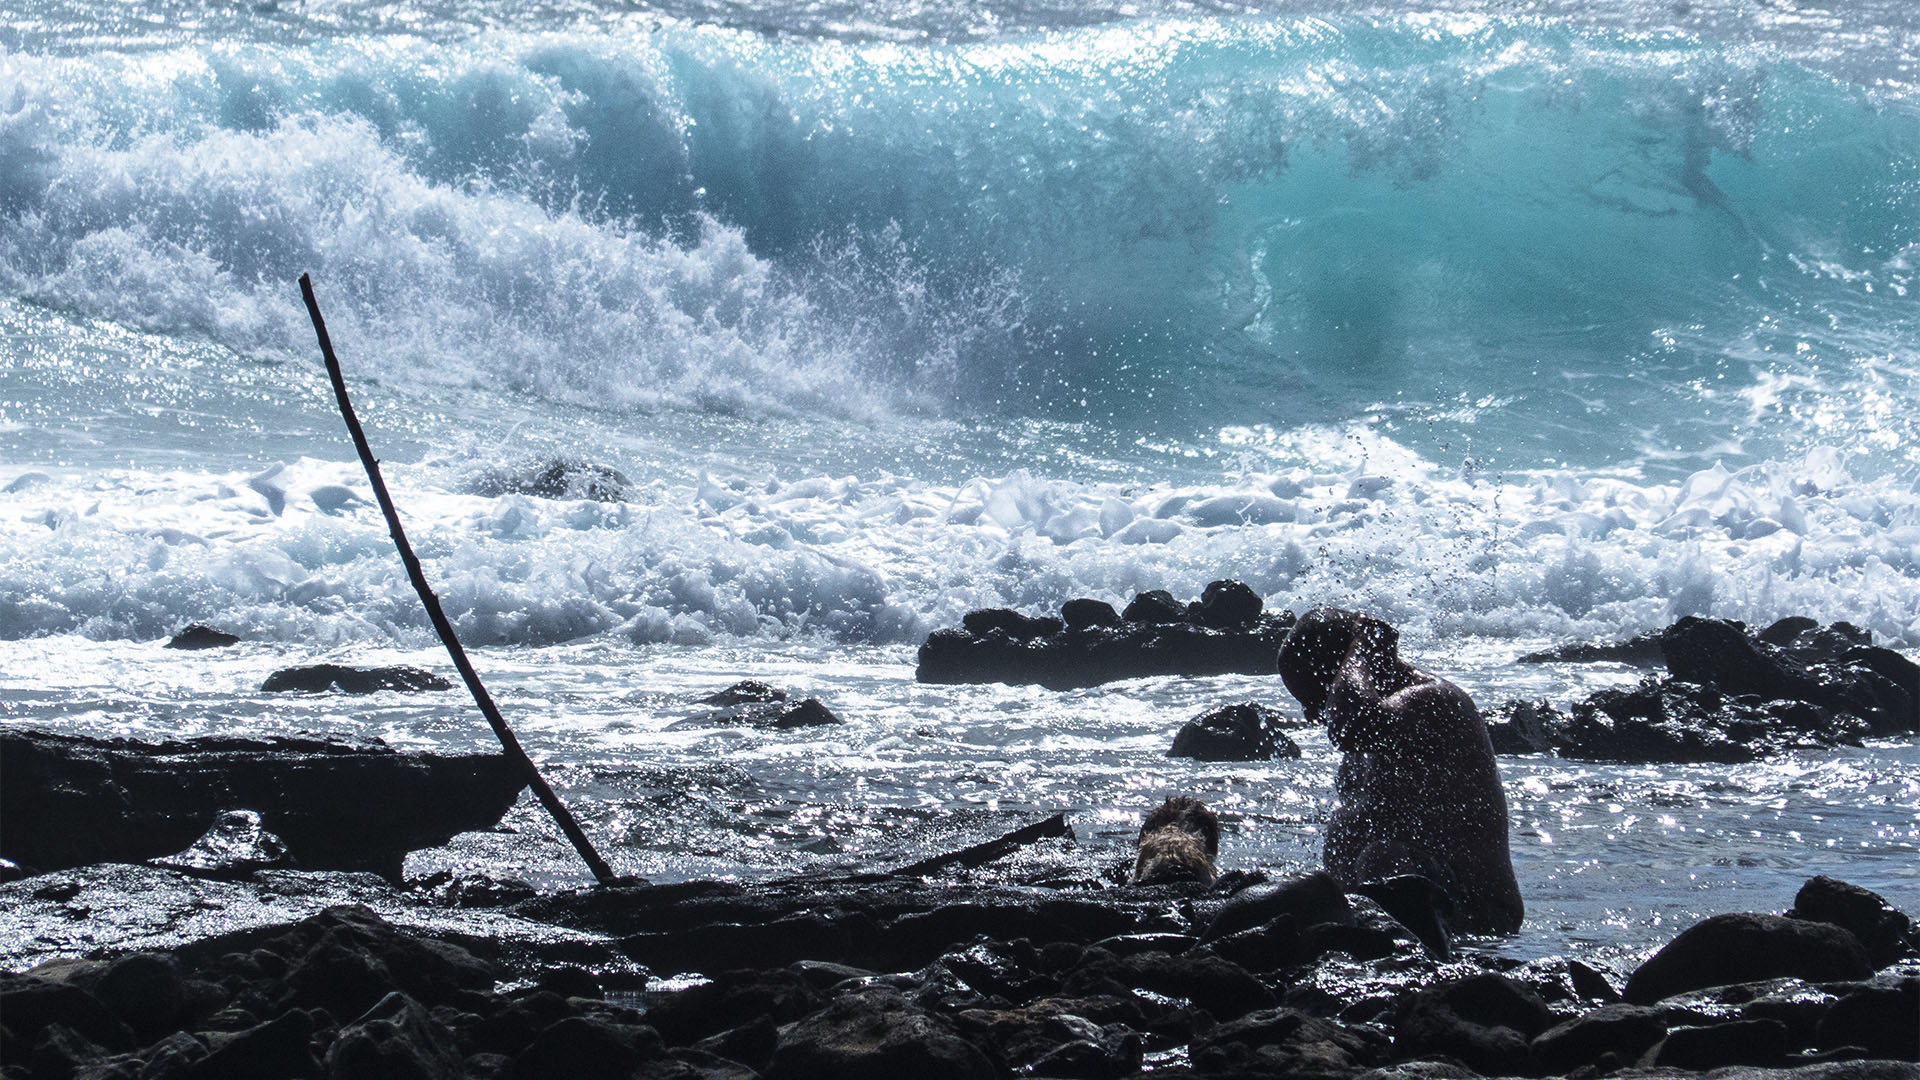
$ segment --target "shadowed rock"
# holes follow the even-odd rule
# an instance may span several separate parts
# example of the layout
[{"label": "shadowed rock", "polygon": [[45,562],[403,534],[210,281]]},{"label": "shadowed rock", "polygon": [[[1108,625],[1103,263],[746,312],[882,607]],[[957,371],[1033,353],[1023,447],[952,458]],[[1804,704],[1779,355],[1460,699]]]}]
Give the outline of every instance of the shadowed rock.
[{"label": "shadowed rock", "polygon": [[1827,923],[1762,914],[1734,913],[1713,916],[1685,930],[1632,973],[1623,992],[1628,1002],[1645,1005],[1676,994],[1705,987],[1793,976],[1811,981],[1864,978],[1873,970],[1863,946],[1851,932]]},{"label": "shadowed rock", "polygon": [[156,743],[13,730],[0,733],[0,855],[41,870],[103,862],[148,860],[184,851],[226,810],[239,805],[257,812],[299,865],[313,869],[365,869],[395,876],[406,851],[443,844],[455,834],[497,824],[525,784],[519,769],[501,755],[444,755],[398,752],[376,741],[280,737],[223,737]]},{"label": "shadowed rock", "polygon": [[1300,747],[1278,729],[1285,717],[1277,710],[1250,701],[1223,707],[1201,715],[1188,722],[1177,732],[1167,753],[1168,757],[1185,757],[1205,761],[1250,761],[1301,757]]},{"label": "shadowed rock", "polygon": [[920,646],[916,676],[920,682],[1036,684],[1057,690],[1084,687],[1127,678],[1166,675],[1271,674],[1277,672],[1276,655],[1292,622],[1291,613],[1262,614],[1260,598],[1240,582],[1214,582],[1203,600],[1186,606],[1159,590],[1138,594],[1116,621],[1106,618],[1111,606],[1092,600],[1069,601],[1061,618],[1028,616],[1005,609],[974,611],[964,617],[962,628],[937,630]]},{"label": "shadowed rock", "polygon": [[182,650],[201,650],[231,646],[242,640],[238,636],[220,631],[206,625],[196,623],[188,626],[172,637],[166,644],[166,648]]},{"label": "shadowed rock", "polygon": [[1658,634],[1633,639],[1636,650],[1655,645],[1670,677],[1646,680],[1634,688],[1597,691],[1564,714],[1543,702],[1507,705],[1490,731],[1499,753],[1558,752],[1565,756],[1590,760],[1664,763],[1743,762],[1796,749],[1857,745],[1865,737],[1920,733],[1920,667],[1897,652],[1873,646],[1867,631],[1843,622],[1824,627],[1809,618],[1785,618],[1757,634],[1734,621],[1685,617]]},{"label": "shadowed rock", "polygon": [[428,671],[407,666],[390,666],[370,668],[356,668],[334,663],[280,669],[270,674],[261,687],[263,692],[325,692],[335,688],[350,694],[368,694],[388,690],[402,692],[441,691],[452,689],[449,681]]}]

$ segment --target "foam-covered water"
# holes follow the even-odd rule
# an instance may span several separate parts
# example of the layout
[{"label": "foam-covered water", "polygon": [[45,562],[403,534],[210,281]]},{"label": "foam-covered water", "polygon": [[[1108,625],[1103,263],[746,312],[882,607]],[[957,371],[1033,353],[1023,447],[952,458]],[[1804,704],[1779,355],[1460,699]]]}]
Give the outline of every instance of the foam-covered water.
[{"label": "foam-covered water", "polygon": [[[372,731],[408,744],[471,745],[481,734],[454,698],[270,701],[254,689],[271,668],[303,659],[439,661],[331,407],[294,279],[309,271],[428,575],[517,722],[626,867],[663,877],[873,860],[1067,808],[1104,852],[1165,792],[1191,788],[1230,813],[1229,862],[1311,863],[1330,791],[1331,750],[1308,734],[1304,761],[1221,770],[1162,759],[1171,730],[1200,709],[1249,696],[1291,706],[1271,681],[1143,680],[1080,693],[914,686],[912,646],[968,610],[1245,580],[1277,606],[1363,605],[1402,626],[1409,651],[1491,705],[1517,696],[1575,697],[1633,672],[1511,665],[1527,647],[1655,630],[1681,614],[1853,621],[1909,655],[1920,646],[1919,130],[1913,13],[1900,4],[1827,12],[1621,3],[1510,18],[1462,1],[1415,12],[1294,1],[1223,13],[1204,6],[628,5],[313,5],[296,12],[14,0],[0,42],[0,713],[7,720],[159,735],[257,726]],[[1586,940],[1640,949],[1691,912],[1783,904],[1814,871],[1910,892],[1920,823],[1920,764],[1907,744],[1761,765],[1651,770],[1508,762],[1531,952]],[[827,736],[703,728],[690,699],[746,675],[821,694],[851,722]],[[615,503],[485,494],[484,475],[561,456],[622,469],[634,490]],[[157,641],[193,620],[246,635],[238,653],[163,653]],[[502,840],[481,857],[566,877],[565,859]]]}]

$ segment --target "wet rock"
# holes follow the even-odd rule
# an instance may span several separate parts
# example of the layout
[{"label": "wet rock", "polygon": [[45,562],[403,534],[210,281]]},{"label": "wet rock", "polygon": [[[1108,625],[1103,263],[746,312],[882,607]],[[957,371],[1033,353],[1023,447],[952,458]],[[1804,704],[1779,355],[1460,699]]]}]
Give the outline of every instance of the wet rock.
[{"label": "wet rock", "polygon": [[963,618],[963,630],[977,638],[998,632],[1013,640],[1022,642],[1055,635],[1064,630],[1065,624],[1060,620],[1049,617],[1030,617],[1009,609],[984,609],[967,613]]},{"label": "wet rock", "polygon": [[289,865],[286,843],[263,827],[261,814],[251,810],[229,810],[218,814],[209,830],[182,852],[154,860],[156,865],[184,872],[229,879],[240,879],[260,869]]},{"label": "wet rock", "polygon": [[1920,667],[1894,651],[1873,647],[1868,632],[1844,622],[1822,628],[1811,620],[1782,620],[1755,637],[1741,623],[1690,617],[1681,619],[1661,634],[1661,644],[1669,672],[1677,679],[1713,687],[1731,695],[1749,695],[1772,701],[1800,701],[1861,719],[1877,735],[1912,733],[1920,729]]},{"label": "wet rock", "polygon": [[1275,674],[1278,649],[1292,623],[1291,614],[1254,614],[1250,621],[1240,621],[1248,603],[1239,583],[1216,583],[1214,606],[1182,605],[1163,592],[1141,593],[1116,623],[1082,612],[1090,621],[1072,626],[1061,620],[1030,617],[1002,609],[968,613],[961,628],[935,631],[919,649],[917,675],[919,682],[1036,684],[1055,689],[1085,687],[1120,679],[1159,675]]},{"label": "wet rock", "polygon": [[751,703],[766,703],[787,701],[789,695],[786,691],[757,680],[743,680],[700,700],[703,705],[730,706]]},{"label": "wet rock", "polygon": [[632,501],[635,491],[632,482],[617,469],[572,457],[553,457],[524,463],[516,467],[489,469],[478,474],[467,483],[468,493],[490,498],[516,494],[551,499],[589,500],[603,502]]},{"label": "wet rock", "polygon": [[684,1046],[763,1018],[775,1025],[786,1025],[815,1011],[826,1002],[822,994],[798,972],[789,969],[735,970],[718,974],[713,981],[678,992],[659,1000],[647,1011],[648,1023],[657,1029],[668,1046]]},{"label": "wet rock", "polygon": [[200,1039],[184,1031],[176,1031],[143,1050],[140,1055],[141,1065],[137,1075],[140,1080],[167,1080],[188,1075],[192,1067],[209,1055],[208,1046]]},{"label": "wet rock", "polygon": [[170,954],[142,952],[121,957],[107,966],[92,991],[97,999],[132,1031],[137,1045],[146,1045],[182,1027],[189,1019],[190,993],[187,981],[178,963]]},{"label": "wet rock", "polygon": [[411,890],[433,904],[443,907],[469,909],[501,908],[532,899],[538,895],[538,890],[529,882],[522,878],[483,871],[465,871],[458,873],[442,870],[408,883]]},{"label": "wet rock", "polygon": [[1421,990],[1413,998],[1395,1030],[1394,1047],[1397,1057],[1417,1057],[1438,1054],[1451,1056],[1486,1075],[1511,1075],[1526,1068],[1530,1042],[1553,1023],[1553,1013],[1539,995],[1507,976],[1488,973],[1450,981]]},{"label": "wet rock", "polygon": [[1867,950],[1870,963],[1877,969],[1920,951],[1920,935],[1909,917],[1896,909],[1878,893],[1822,875],[1810,879],[1797,893],[1793,908],[1787,913],[1789,917],[1829,923],[1849,930]]},{"label": "wet rock", "polygon": [[1254,624],[1263,611],[1263,599],[1241,581],[1228,579],[1208,583],[1191,614],[1193,621],[1215,629],[1240,629]]},{"label": "wet rock", "polygon": [[1555,749],[1556,740],[1567,725],[1567,718],[1549,702],[1542,700],[1509,702],[1495,709],[1487,720],[1488,733],[1495,753],[1503,755],[1520,755],[1546,753]]},{"label": "wet rock", "polygon": [[86,1043],[109,1052],[131,1051],[136,1046],[132,1031],[92,994],[78,986],[30,975],[0,975],[0,1032],[0,1061],[22,1061],[31,1053],[40,1033],[55,1025],[62,1026]]},{"label": "wet rock", "polygon": [[[996,941],[1030,940],[1039,949],[1053,943],[1087,943],[1118,934],[1186,929],[1149,890],[1108,890],[1105,894],[1043,888],[961,884],[904,875],[855,875],[844,877],[823,876],[753,883],[691,882],[679,885],[618,885],[540,898],[514,909],[519,916],[617,936],[626,955],[654,971],[705,973],[824,960],[884,972],[912,971],[983,936]],[[1080,889],[1096,887],[1090,875]]]},{"label": "wet rock", "polygon": [[782,1031],[766,1080],[897,1080],[906,1076],[919,1080],[991,1080],[999,1073],[981,1051],[959,1037],[948,1022],[911,1004],[895,990],[877,989],[844,995]]},{"label": "wet rock", "polygon": [[1851,932],[1830,924],[1763,914],[1734,913],[1713,916],[1682,932],[1630,975],[1624,991],[1627,1001],[1646,1005],[1670,996],[1703,987],[1787,977],[1813,981],[1864,978],[1873,971],[1865,950]]},{"label": "wet rock", "polygon": [[1262,1009],[1221,1025],[1194,1039],[1189,1051],[1195,1071],[1203,1075],[1221,1074],[1296,1077],[1311,1080],[1349,1077],[1384,1057],[1382,1043],[1332,1022],[1289,1008]]},{"label": "wet rock", "polygon": [[1061,994],[1068,996],[1099,996],[1116,986],[1131,990],[1145,990],[1164,997],[1185,999],[1219,1019],[1231,1019],[1277,1003],[1267,986],[1241,966],[1204,951],[1180,955],[1152,951],[1124,957],[1100,956],[1098,950],[1089,950],[1088,960],[1063,980]]},{"label": "wet rock", "polygon": [[737,1027],[731,1028],[693,1043],[693,1048],[739,1064],[758,1072],[764,1072],[771,1063],[778,1041],[779,1029],[770,1017],[762,1015]]},{"label": "wet rock", "polygon": [[674,728],[726,726],[784,730],[805,727],[840,724],[844,722],[815,697],[794,702],[787,691],[749,679],[703,699],[701,703],[722,706],[717,712],[676,723]]},{"label": "wet rock", "polygon": [[587,1017],[565,1017],[543,1029],[525,1049],[515,1056],[510,1073],[511,1080],[629,1080],[646,1064],[667,1060],[667,1053],[658,1033],[649,1027],[623,1024]]},{"label": "wet rock", "polygon": [[1541,703],[1515,703],[1502,710],[1490,731],[1499,752],[1530,753],[1553,749],[1568,757],[1590,760],[1671,763],[1704,762],[1738,763],[1795,749],[1856,745],[1863,737],[1920,732],[1920,667],[1894,651],[1872,646],[1866,632],[1843,622],[1821,627],[1811,619],[1785,619],[1755,636],[1738,622],[1687,617],[1646,640],[1657,646],[1670,677],[1650,678],[1634,688],[1603,690],[1572,706],[1570,718]]},{"label": "wet rock", "polygon": [[1300,927],[1322,924],[1344,924],[1352,922],[1352,907],[1338,882],[1324,871],[1314,871],[1277,882],[1251,885],[1235,893],[1214,913],[1199,939],[1203,944],[1237,932],[1265,925],[1284,915]]},{"label": "wet rock", "polygon": [[1769,1066],[1783,1063],[1790,1048],[1786,1025],[1774,1020],[1757,1019],[1734,1021],[1706,1026],[1678,1027],[1670,1030],[1655,1056],[1655,1064],[1685,1069],[1708,1069],[1737,1065]]},{"label": "wet rock", "polygon": [[393,666],[358,668],[336,664],[321,664],[280,669],[270,674],[261,687],[262,692],[325,692],[336,688],[349,694],[369,694],[384,691],[408,692],[443,691],[453,688],[449,681],[431,672],[408,666]]},{"label": "wet rock", "polygon": [[184,650],[202,650],[232,646],[241,640],[239,636],[217,630],[203,624],[195,623],[186,627],[172,637],[166,644],[165,648]]},{"label": "wet rock", "polygon": [[954,1018],[957,1029],[968,1041],[991,1051],[994,1058],[1020,1073],[1040,1076],[1102,1080],[1130,1075],[1140,1067],[1144,1043],[1140,1034],[1119,1023],[1100,1024],[1073,1012],[1067,1003],[1049,999],[1024,1008],[1008,1010],[964,1010]]},{"label": "wet rock", "polygon": [[154,743],[11,730],[0,732],[0,854],[30,866],[51,869],[114,861],[142,861],[184,852],[221,812],[237,805],[257,811],[302,868],[365,870],[396,876],[407,851],[443,844],[456,833],[492,826],[509,810],[524,782],[520,770],[502,755],[445,755],[397,752],[376,741],[274,737],[225,737]]},{"label": "wet rock", "polygon": [[74,1076],[84,1070],[93,1073],[95,1065],[108,1056],[109,1052],[63,1024],[53,1023],[35,1033],[32,1049],[26,1060],[34,1077],[66,1078]]},{"label": "wet rock", "polygon": [[1866,985],[1840,990],[1840,998],[1818,1019],[1813,1044],[1823,1048],[1855,1046],[1865,1049],[1868,1055],[1920,1063],[1920,978],[1906,977],[1887,985]]},{"label": "wet rock", "polygon": [[263,947],[287,960],[286,1003],[306,1007],[323,1007],[336,1016],[358,1016],[396,990],[428,1006],[459,1003],[464,992],[491,991],[495,980],[494,968],[460,946],[406,934],[365,907],[343,904],[301,921]]},{"label": "wet rock", "polygon": [[259,1080],[266,1077],[307,1078],[320,1075],[320,1065],[311,1048],[311,1038],[316,1029],[314,1018],[304,1010],[291,1009],[266,1022],[240,1032],[214,1046],[210,1054],[192,1068],[191,1080]]},{"label": "wet rock", "polygon": [[1863,722],[1835,715],[1807,702],[1735,698],[1716,688],[1669,679],[1645,681],[1634,688],[1601,690],[1573,706],[1570,719],[1554,736],[1555,746],[1563,756],[1585,760],[1648,763],[1745,762],[1801,748],[1828,748],[1845,743],[1855,744],[1868,732]]},{"label": "wet rock", "polygon": [[1300,748],[1278,728],[1284,723],[1284,715],[1278,710],[1250,702],[1227,706],[1205,713],[1188,722],[1177,732],[1167,753],[1169,757],[1184,757],[1207,761],[1250,761],[1301,757]]},{"label": "wet rock", "polygon": [[1121,615],[1108,602],[1087,598],[1076,598],[1062,605],[1061,616],[1065,629],[1072,631],[1086,630],[1090,628],[1119,626],[1123,621]]},{"label": "wet rock", "polygon": [[999,998],[1018,1004],[1023,1004],[1059,990],[1059,979],[1041,970],[1041,955],[1028,940],[1021,939],[1008,942],[986,940],[978,941],[964,949],[944,955],[936,963],[970,989],[982,995]]},{"label": "wet rock", "polygon": [[1605,1006],[1556,1025],[1539,1034],[1531,1044],[1532,1061],[1539,1072],[1558,1075],[1600,1061],[1605,1055],[1618,1062],[1634,1062],[1667,1035],[1667,1022],[1660,1010],[1632,1005],[1618,1004]]},{"label": "wet rock", "polygon": [[386,996],[369,1011],[342,1028],[326,1052],[324,1064],[328,1080],[458,1080],[464,1075],[464,1059],[458,1050],[454,1035],[415,1000],[397,991]]},{"label": "wet rock", "polygon": [[1569,644],[1523,655],[1518,658],[1519,663],[1600,663],[1611,662],[1643,667],[1657,667],[1665,663],[1660,634],[1640,634],[1623,642]]},{"label": "wet rock", "polygon": [[1129,623],[1166,624],[1186,622],[1188,613],[1187,606],[1181,603],[1165,590],[1148,590],[1137,594],[1121,614],[1122,620]]}]

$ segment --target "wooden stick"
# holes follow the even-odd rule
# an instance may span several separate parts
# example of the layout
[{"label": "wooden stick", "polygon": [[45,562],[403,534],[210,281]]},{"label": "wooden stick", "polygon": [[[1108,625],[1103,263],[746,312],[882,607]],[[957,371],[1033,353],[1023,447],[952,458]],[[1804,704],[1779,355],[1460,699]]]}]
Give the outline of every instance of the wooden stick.
[{"label": "wooden stick", "polygon": [[1044,839],[1074,836],[1062,812],[1040,821],[1017,829],[998,838],[919,861],[892,871],[894,876],[925,876],[957,866],[973,868],[1006,856],[1022,847]]},{"label": "wooden stick", "polygon": [[349,399],[348,392],[308,275],[303,274],[299,281],[332,384],[337,403],[409,577],[432,624],[479,707],[493,729],[508,757],[518,763],[533,791],[574,846],[601,885],[611,884],[615,877],[609,865],[599,855],[567,807],[543,779],[492,700],[460,644],[405,535],[398,513]]}]

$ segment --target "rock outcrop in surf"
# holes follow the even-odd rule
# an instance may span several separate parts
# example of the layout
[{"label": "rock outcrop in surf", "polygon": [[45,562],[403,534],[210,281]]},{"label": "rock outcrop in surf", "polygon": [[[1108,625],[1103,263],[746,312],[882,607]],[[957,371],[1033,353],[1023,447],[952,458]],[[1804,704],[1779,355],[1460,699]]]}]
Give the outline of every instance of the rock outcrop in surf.
[{"label": "rock outcrop in surf", "polygon": [[1105,602],[1084,598],[1067,601],[1059,617],[1026,615],[1006,609],[977,610],[966,615],[960,628],[935,631],[919,649],[916,679],[926,683],[978,683],[1037,684],[1052,689],[1075,689],[1128,678],[1171,675],[1274,674],[1280,645],[1293,620],[1290,612],[1266,613],[1262,599],[1241,581],[1223,580],[1210,583],[1199,600],[1183,604],[1161,589],[1139,593],[1121,613]]}]

